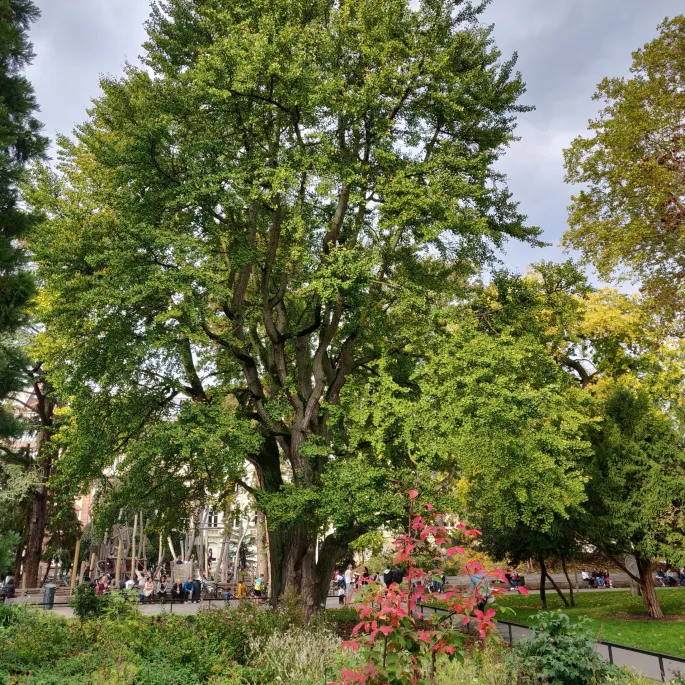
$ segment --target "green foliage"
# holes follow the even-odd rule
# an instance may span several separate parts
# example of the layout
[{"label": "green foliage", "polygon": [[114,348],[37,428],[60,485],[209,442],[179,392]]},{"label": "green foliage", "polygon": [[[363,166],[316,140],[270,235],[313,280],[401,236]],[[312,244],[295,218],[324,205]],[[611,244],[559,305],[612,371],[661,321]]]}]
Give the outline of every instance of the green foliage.
[{"label": "green foliage", "polygon": [[682,506],[685,496],[685,454],[681,438],[670,417],[664,414],[644,391],[635,392],[619,384],[605,402],[602,422],[593,432],[594,456],[586,464],[591,479],[588,484],[587,516],[583,522],[584,528],[601,548],[617,554],[634,553],[642,558],[665,557],[675,564],[685,563],[683,548],[685,533]]},{"label": "green foliage", "polygon": [[604,105],[597,118],[589,123],[589,137],[578,137],[565,154],[568,182],[583,184],[583,188],[573,199],[569,221],[571,229],[565,236],[567,244],[583,251],[604,277],[623,274],[626,268],[640,281],[646,294],[669,312],[680,317],[683,311],[682,243],[678,238],[685,218],[681,201],[685,179],[682,112],[685,107],[685,17],[681,15],[665,21],[660,27],[658,37],[634,53],[630,78],[605,78],[594,97]]},{"label": "green foliage", "polygon": [[26,252],[22,242],[34,218],[22,208],[18,186],[26,177],[26,164],[43,158],[48,141],[40,135],[41,125],[33,116],[38,108],[31,85],[22,72],[31,63],[33,52],[28,36],[29,25],[39,17],[39,11],[31,0],[1,0],[0,5],[0,439],[12,438],[21,432],[22,424],[5,403],[8,396],[24,387],[26,381],[24,369],[27,359],[17,342],[16,335],[27,319],[27,306],[34,293],[33,277],[26,268]]},{"label": "green foliage", "polygon": [[[146,509],[155,527],[174,527],[210,492],[223,497],[248,461],[258,468],[270,533],[289,540],[289,529],[298,524],[304,544],[272,547],[276,580],[285,555],[299,569],[316,534],[333,523],[336,532],[326,547],[337,548],[399,515],[391,478],[411,465],[400,447],[388,462],[376,463],[368,444],[350,444],[345,413],[335,411],[350,379],[373,373],[371,363],[415,359],[414,343],[423,348],[440,326],[434,310],[462,294],[465,284],[509,237],[537,244],[538,229],[527,227],[494,164],[512,138],[525,84],[493,44],[491,31],[477,22],[483,5],[466,1],[350,0],[338,4],[304,0],[249,1],[171,0],[154,4],[141,68],[128,66],[123,77],[102,79],[102,93],[73,140],[61,139],[59,172],[38,171],[30,201],[46,218],[29,242],[44,284],[39,307],[47,329],[36,346],[58,390],[70,399],[64,428],[56,438],[63,450],[57,478],[65,499],[97,478],[101,481],[103,518],[110,521],[119,508]],[[116,459],[119,478],[102,477]],[[356,474],[366,471],[368,477],[348,492]]]},{"label": "green foliage", "polygon": [[273,682],[273,673],[321,674],[316,684],[322,682],[325,666],[333,667],[340,641],[323,627],[304,628],[296,625],[287,613],[266,611],[246,605],[231,611],[203,611],[194,616],[163,615],[152,618],[136,614],[107,614],[79,622],[69,621],[48,612],[12,607],[7,613],[9,619],[0,622],[0,678],[31,673],[31,681],[39,685],[85,685],[92,682],[112,684],[130,681],[182,685],[195,685],[204,682],[215,682],[230,685],[267,685]]},{"label": "green foliage", "polygon": [[385,541],[385,539],[382,531],[370,531],[362,535],[351,543],[350,546],[353,550],[363,552],[370,552],[372,556],[377,556],[382,552]]},{"label": "green foliage", "polygon": [[341,657],[340,640],[323,626],[306,628],[293,628],[283,631],[278,630],[266,637],[251,640],[251,648],[253,655],[253,666],[260,671],[264,682],[283,683],[283,685],[319,685],[328,680],[328,676],[332,670],[331,666]]},{"label": "green foliage", "polygon": [[74,590],[73,596],[69,603],[73,609],[76,616],[82,620],[99,616],[104,612],[105,606],[109,598],[108,594],[97,595],[94,587],[87,584],[78,584]]},{"label": "green foliage", "polygon": [[536,679],[540,678],[551,685],[586,685],[590,683],[602,683],[618,671],[599,656],[595,649],[595,641],[584,620],[572,624],[567,615],[560,612],[540,612],[533,628],[534,635],[517,642],[512,652],[512,658],[523,670],[528,672]]},{"label": "green foliage", "polygon": [[16,547],[19,542],[20,538],[18,534],[14,532],[8,532],[4,533],[0,533],[0,576],[3,576],[10,568],[14,560],[14,555]]}]

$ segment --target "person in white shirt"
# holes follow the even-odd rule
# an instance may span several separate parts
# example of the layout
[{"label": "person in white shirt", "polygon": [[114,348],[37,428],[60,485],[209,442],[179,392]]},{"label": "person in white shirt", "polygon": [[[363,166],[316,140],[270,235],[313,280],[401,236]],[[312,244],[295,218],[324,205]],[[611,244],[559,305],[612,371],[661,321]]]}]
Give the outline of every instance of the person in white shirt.
[{"label": "person in white shirt", "polygon": [[128,591],[134,589],[135,585],[135,581],[132,578],[128,578],[125,583],[125,587]]},{"label": "person in white shirt", "polygon": [[593,587],[594,583],[592,578],[590,574],[584,569],[582,569],[581,574],[581,576],[582,580],[587,582],[588,583],[588,587]]},{"label": "person in white shirt", "polygon": [[350,564],[344,574],[346,595],[345,598],[345,606],[349,606],[352,602],[354,591],[354,587],[353,568]]}]

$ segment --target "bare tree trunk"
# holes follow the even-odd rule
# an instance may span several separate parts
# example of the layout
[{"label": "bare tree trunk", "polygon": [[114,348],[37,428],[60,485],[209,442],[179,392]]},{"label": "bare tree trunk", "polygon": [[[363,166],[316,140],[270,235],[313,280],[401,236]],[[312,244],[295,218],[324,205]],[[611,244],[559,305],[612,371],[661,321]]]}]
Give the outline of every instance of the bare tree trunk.
[{"label": "bare tree trunk", "polygon": [[268,544],[265,521],[265,515],[261,512],[257,512],[256,523],[256,537],[257,559],[257,575],[261,576],[265,579],[267,584],[269,583],[268,572]]},{"label": "bare tree trunk", "polygon": [[47,568],[42,581],[41,586],[45,586],[52,564],[52,559],[49,559],[47,563]]},{"label": "bare tree trunk", "polygon": [[27,587],[36,587],[38,583],[39,567],[41,559],[45,534],[48,497],[48,480],[50,476],[53,461],[50,449],[50,434],[49,430],[53,422],[53,404],[45,393],[44,383],[37,381],[34,385],[34,393],[36,397],[36,412],[38,416],[40,425],[36,441],[36,461],[39,467],[41,483],[33,492],[24,560],[23,575]]},{"label": "bare tree trunk", "polygon": [[144,525],[143,513],[141,510],[140,515],[140,528],[141,554],[143,565],[143,569],[147,571],[147,557],[146,542],[147,544],[146,536],[144,530],[145,526]]},{"label": "bare tree trunk", "polygon": [[566,578],[569,586],[570,598],[570,602],[571,606],[575,606],[575,602],[573,588],[567,569],[565,557],[562,554],[561,558],[562,568]]},{"label": "bare tree trunk", "polygon": [[658,601],[653,580],[652,572],[651,561],[638,556],[636,558],[639,572],[640,582],[642,593],[646,603],[649,616],[654,619],[663,619],[664,615]]},{"label": "bare tree trunk", "polygon": [[240,552],[245,536],[247,532],[247,526],[243,526],[243,522],[241,520],[239,530],[239,535],[238,542],[236,547],[235,554],[233,570],[233,578],[234,582],[237,582],[238,576],[238,569]]},{"label": "bare tree trunk", "polygon": [[549,572],[545,571],[547,577],[555,590],[562,600],[564,604],[564,606],[568,607],[569,603],[562,591],[553,579]]},{"label": "bare tree trunk", "polygon": [[539,555],[538,559],[540,567],[540,594],[541,606],[543,610],[547,610],[546,589],[546,577],[547,573],[545,564],[543,556]]}]

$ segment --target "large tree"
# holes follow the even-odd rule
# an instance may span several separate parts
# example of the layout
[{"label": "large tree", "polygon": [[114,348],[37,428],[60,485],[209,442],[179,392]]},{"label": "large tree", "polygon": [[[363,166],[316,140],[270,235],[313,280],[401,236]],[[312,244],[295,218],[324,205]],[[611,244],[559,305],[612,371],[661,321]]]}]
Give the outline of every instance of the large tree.
[{"label": "large tree", "polygon": [[[312,609],[323,595],[336,554],[378,520],[373,489],[354,499],[358,472],[373,482],[380,465],[347,448],[336,406],[349,379],[366,371],[369,362],[405,354],[413,342],[430,339],[435,304],[458,295],[466,279],[509,237],[535,242],[537,231],[526,227],[493,164],[511,140],[523,84],[510,61],[502,62],[488,30],[476,23],[482,6],[463,1],[350,0],[340,3],[314,1],[170,0],[154,4],[142,68],[128,67],[124,78],[102,80],[103,96],[94,102],[89,121],[77,129],[75,142],[63,140],[60,176],[45,174],[34,199],[47,216],[31,242],[44,284],[43,312],[48,331],[42,349],[58,387],[70,397],[74,420],[65,432],[64,470],[84,482],[153,433],[160,421],[195,411],[221,428],[215,447],[229,452],[235,470],[246,457],[257,473],[257,500],[268,515],[273,595],[294,586]],[[325,537],[315,563],[315,535],[331,513],[321,492],[332,484],[351,494],[334,513],[335,532]],[[193,480],[203,475],[176,463],[172,474]],[[157,473],[172,476],[164,460]]]},{"label": "large tree", "polygon": [[[592,459],[587,462],[588,480],[588,499],[580,529],[587,539],[611,557],[639,583],[651,618],[664,618],[653,583],[652,558],[665,558],[676,564],[685,562],[683,547],[685,540],[685,453],[680,436],[671,419],[659,409],[644,391],[635,392],[618,384],[606,401],[602,414],[602,421],[591,433],[595,449]],[[627,553],[636,557],[638,573],[634,575],[623,561]]]},{"label": "large tree", "polygon": [[[20,502],[6,500],[0,515],[5,521],[1,535],[6,535],[16,541],[33,529],[38,548],[30,560],[37,576],[43,532],[32,524],[41,511],[35,511],[30,502],[44,499],[45,479],[33,473],[35,465],[33,457],[26,448],[16,448],[15,442],[28,428],[17,412],[16,396],[33,385],[31,367],[19,341],[22,329],[27,324],[27,309],[35,289],[32,275],[27,268],[27,257],[23,241],[35,218],[22,207],[19,186],[26,177],[28,163],[43,158],[48,141],[40,134],[41,125],[34,116],[38,108],[32,87],[23,72],[34,56],[28,36],[29,26],[40,14],[31,0],[0,0],[0,461],[5,465],[1,487],[17,494],[10,482],[15,475],[22,484],[33,483]],[[12,531],[7,530],[7,521],[12,521]],[[20,471],[12,471],[12,466],[20,467]]]},{"label": "large tree", "polygon": [[568,245],[582,250],[603,276],[632,274],[640,281],[645,292],[662,306],[682,317],[685,295],[685,16],[678,16],[663,23],[657,38],[633,54],[630,78],[607,78],[600,83],[595,98],[605,104],[597,118],[590,122],[589,136],[577,138],[565,154],[568,182],[583,184],[583,189],[574,197],[569,218],[570,229],[565,238]]}]

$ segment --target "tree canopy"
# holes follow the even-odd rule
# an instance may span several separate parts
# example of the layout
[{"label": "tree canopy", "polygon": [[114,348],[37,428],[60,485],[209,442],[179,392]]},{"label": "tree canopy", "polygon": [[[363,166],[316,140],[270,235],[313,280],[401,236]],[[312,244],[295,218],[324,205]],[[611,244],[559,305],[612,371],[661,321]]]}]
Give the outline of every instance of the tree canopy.
[{"label": "tree canopy", "polygon": [[683,245],[685,171],[683,149],[685,130],[685,16],[679,16],[662,23],[658,37],[633,54],[630,78],[606,78],[599,85],[595,98],[605,104],[597,118],[590,122],[589,136],[577,138],[565,153],[567,181],[584,185],[583,189],[574,197],[569,218],[570,229],[565,236],[565,243],[582,251],[604,277],[625,274],[626,270],[640,282],[646,294],[668,311],[683,314],[685,252]]},{"label": "tree canopy", "polygon": [[[31,200],[46,218],[30,240],[42,280],[41,313],[47,327],[39,349],[60,392],[69,399],[70,419],[61,436],[66,449],[61,468],[84,484],[123,457],[125,467],[163,493],[162,480],[195,481],[188,493],[202,491],[204,455],[220,465],[220,478],[239,477],[245,458],[256,468],[258,503],[269,515],[273,593],[288,585],[299,586],[311,607],[328,576],[331,554],[362,534],[377,504],[340,512],[335,533],[326,538],[315,566],[311,542],[327,516],[321,495],[334,472],[340,485],[349,469],[377,472],[369,450],[348,453],[343,416],[333,411],[350,379],[367,372],[369,363],[408,355],[412,344],[433,335],[435,307],[459,295],[466,281],[510,237],[537,243],[537,230],[526,226],[493,164],[511,140],[524,86],[511,61],[502,61],[488,30],[476,23],[483,6],[451,1],[237,2],[170,0],[154,4],[142,68],[128,67],[123,79],[106,78],[88,121],[75,131],[75,140],[62,139],[60,173],[43,172]],[[189,412],[203,419],[191,429],[180,428]],[[143,469],[136,454],[151,457]]]}]

